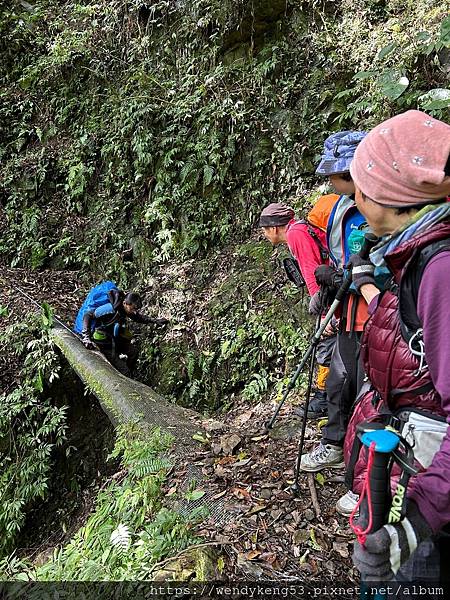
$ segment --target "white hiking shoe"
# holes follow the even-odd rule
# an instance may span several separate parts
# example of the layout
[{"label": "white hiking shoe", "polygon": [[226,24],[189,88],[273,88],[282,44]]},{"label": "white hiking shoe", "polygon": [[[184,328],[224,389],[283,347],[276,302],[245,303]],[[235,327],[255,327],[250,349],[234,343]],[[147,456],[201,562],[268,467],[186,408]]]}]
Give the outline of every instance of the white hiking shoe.
[{"label": "white hiking shoe", "polygon": [[326,468],[344,468],[345,465],[343,459],[343,451],[340,447],[329,444],[325,445],[321,443],[309,453],[302,456],[300,468],[301,470],[311,472],[316,472]]},{"label": "white hiking shoe", "polygon": [[[339,499],[336,504],[336,511],[340,514],[349,518],[359,499],[359,496],[351,491],[349,491]],[[356,515],[360,512],[358,511]]]}]

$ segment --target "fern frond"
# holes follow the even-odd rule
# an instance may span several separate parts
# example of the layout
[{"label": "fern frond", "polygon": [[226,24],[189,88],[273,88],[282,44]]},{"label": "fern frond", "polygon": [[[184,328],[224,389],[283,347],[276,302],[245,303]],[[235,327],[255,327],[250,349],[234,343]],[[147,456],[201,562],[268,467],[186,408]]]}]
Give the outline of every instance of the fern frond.
[{"label": "fern frond", "polygon": [[131,540],[131,534],[129,529],[126,525],[120,524],[118,526],[111,534],[110,540],[112,545],[116,547],[120,552],[125,552],[128,548],[130,544]]},{"label": "fern frond", "polygon": [[169,459],[162,457],[150,457],[136,462],[132,465],[130,471],[139,478],[141,478],[151,474],[155,474],[163,470],[167,470],[172,467],[172,463]]}]

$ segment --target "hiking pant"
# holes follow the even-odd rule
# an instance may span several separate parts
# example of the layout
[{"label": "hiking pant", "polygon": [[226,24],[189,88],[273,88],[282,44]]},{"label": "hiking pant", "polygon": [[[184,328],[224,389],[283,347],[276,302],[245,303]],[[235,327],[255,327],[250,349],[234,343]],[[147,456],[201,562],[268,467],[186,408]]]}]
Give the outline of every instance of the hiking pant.
[{"label": "hiking pant", "polygon": [[[139,353],[136,345],[132,344],[130,339],[118,336],[113,343],[111,340],[101,341],[95,340],[96,344],[101,352],[105,357],[119,372],[128,377],[132,375],[136,365]],[[126,354],[126,360],[120,358],[120,354]]]},{"label": "hiking pant", "polygon": [[331,359],[329,374],[326,383],[326,389],[328,401],[328,424],[323,428],[322,443],[343,446],[347,427],[351,414],[351,410],[364,380],[364,371],[360,357],[360,343],[362,332],[339,332],[336,337],[336,342]]},{"label": "hiking pant", "polygon": [[334,347],[336,340],[336,336],[334,335],[329,337],[323,338],[318,343],[316,351],[316,360],[317,364],[322,366],[329,367],[330,365]]},{"label": "hiking pant", "polygon": [[318,370],[315,381],[314,387],[316,391],[310,401],[309,410],[313,412],[326,412],[328,404],[326,394],[326,383],[329,373],[329,368],[336,339],[335,335],[324,338],[322,338],[319,342],[316,349],[316,362],[318,366]]}]

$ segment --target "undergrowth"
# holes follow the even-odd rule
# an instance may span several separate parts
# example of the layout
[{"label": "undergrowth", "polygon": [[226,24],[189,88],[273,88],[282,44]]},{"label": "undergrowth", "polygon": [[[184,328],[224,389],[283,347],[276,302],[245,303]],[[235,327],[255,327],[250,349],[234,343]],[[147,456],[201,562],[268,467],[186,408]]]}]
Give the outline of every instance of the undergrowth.
[{"label": "undergrowth", "polygon": [[117,441],[110,458],[121,457],[121,470],[103,486],[97,495],[95,507],[85,523],[68,544],[55,550],[53,557],[42,566],[35,568],[13,556],[0,563],[1,577],[23,580],[52,581],[76,580],[85,581],[134,580],[151,579],[156,564],[195,543],[196,539],[193,526],[200,513],[192,515],[187,519],[162,506],[162,487],[172,462],[164,456],[172,442],[171,436],[156,429],[150,434],[142,432],[136,424],[130,424],[119,427]]},{"label": "undergrowth", "polygon": [[0,394],[0,557],[10,551],[25,522],[28,509],[46,497],[49,478],[53,463],[52,454],[55,447],[61,445],[65,441],[66,419],[66,407],[58,405],[48,393],[47,384],[58,378],[59,364],[51,339],[49,331],[52,325],[52,313],[46,305],[42,316],[31,316],[25,320],[5,328],[0,334],[0,344],[4,355],[21,360],[20,383],[9,393]]}]

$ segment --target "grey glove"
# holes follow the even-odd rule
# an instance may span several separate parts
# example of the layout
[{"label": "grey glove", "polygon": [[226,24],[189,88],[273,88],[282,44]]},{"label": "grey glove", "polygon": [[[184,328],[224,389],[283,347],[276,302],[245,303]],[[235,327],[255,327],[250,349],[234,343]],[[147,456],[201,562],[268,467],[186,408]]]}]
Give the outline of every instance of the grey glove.
[{"label": "grey glove", "polygon": [[351,274],[352,280],[357,292],[360,293],[360,289],[362,285],[369,284],[375,285],[374,273],[375,267],[372,262],[368,259],[361,258],[358,254],[352,254],[349,258],[346,268],[351,269]]},{"label": "grey glove", "polygon": [[405,563],[421,542],[432,535],[432,531],[428,524],[420,514],[414,501],[409,500],[405,518],[395,525],[385,525],[374,533],[367,536],[364,547],[356,541],[354,547],[353,562],[360,572],[362,579],[370,582],[387,581],[392,579],[403,563]]},{"label": "grey glove", "polygon": [[311,298],[309,304],[308,310],[309,314],[314,315],[319,315],[322,311],[322,304],[321,293],[319,289]]},{"label": "grey glove", "polygon": [[96,346],[94,342],[90,339],[90,335],[88,331],[84,330],[83,329],[81,336],[81,340],[83,344],[87,349],[92,350],[96,349]]}]

